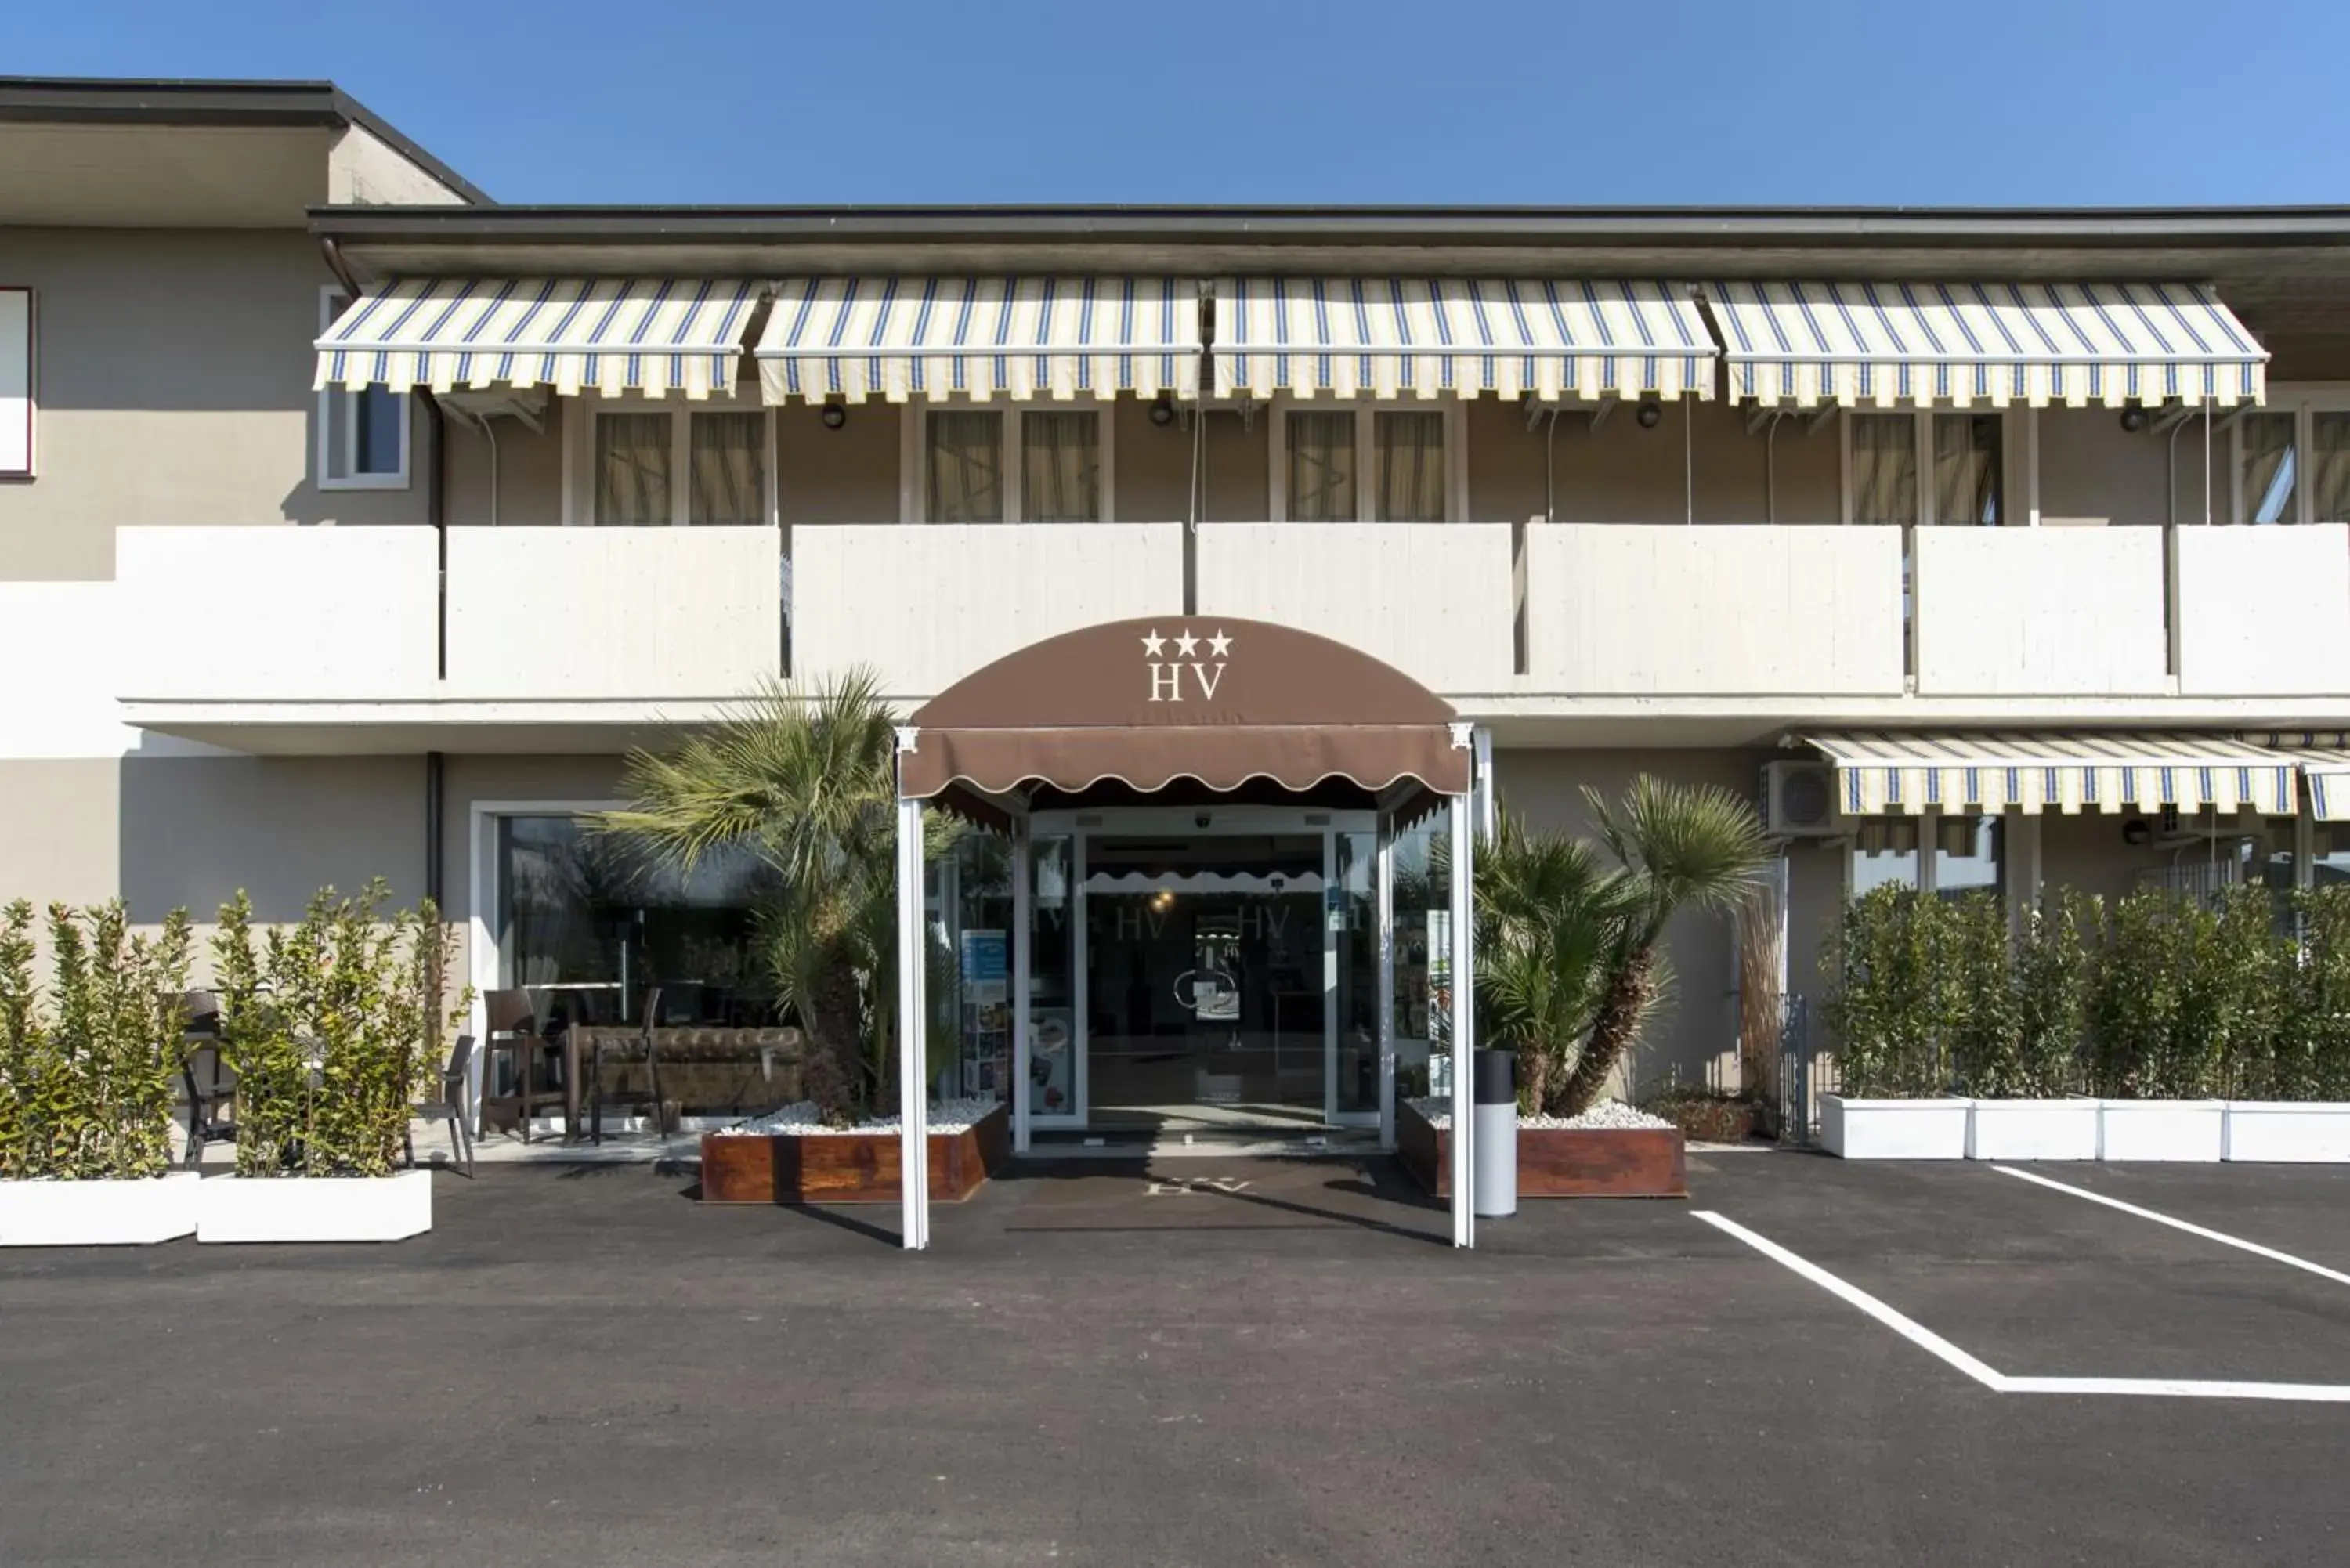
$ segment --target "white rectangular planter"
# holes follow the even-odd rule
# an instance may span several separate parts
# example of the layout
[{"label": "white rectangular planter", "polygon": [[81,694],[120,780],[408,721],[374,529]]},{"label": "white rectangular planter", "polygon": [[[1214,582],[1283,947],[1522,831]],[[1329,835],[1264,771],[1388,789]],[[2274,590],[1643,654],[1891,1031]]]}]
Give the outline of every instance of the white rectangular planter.
[{"label": "white rectangular planter", "polygon": [[1970,1103],[1963,1098],[1857,1099],[1830,1094],[1821,1097],[1821,1143],[1830,1153],[1846,1159],[1960,1159],[1967,1154]]},{"label": "white rectangular planter", "polygon": [[194,1171],[174,1171],[154,1178],[0,1181],[0,1247],[25,1247],[152,1244],[191,1235],[196,1228],[198,1177]]},{"label": "white rectangular planter", "polygon": [[2098,1157],[2099,1125],[2097,1102],[2085,1098],[1976,1098],[1969,1118],[1966,1152],[1969,1158],[1981,1160],[2093,1160]]},{"label": "white rectangular planter", "polygon": [[2159,1100],[2106,1099],[2097,1101],[2099,1160],[2107,1161],[2217,1162],[2222,1158],[2224,1144],[2224,1103],[2218,1100]]},{"label": "white rectangular planter", "polygon": [[2230,1161],[2319,1163],[2350,1163],[2350,1103],[2228,1101],[2225,1106],[2224,1158]]},{"label": "white rectangular planter", "polygon": [[195,1237],[200,1243],[260,1242],[383,1241],[404,1240],[432,1229],[432,1172],[418,1168],[381,1178],[211,1178],[203,1182],[196,1215]]}]

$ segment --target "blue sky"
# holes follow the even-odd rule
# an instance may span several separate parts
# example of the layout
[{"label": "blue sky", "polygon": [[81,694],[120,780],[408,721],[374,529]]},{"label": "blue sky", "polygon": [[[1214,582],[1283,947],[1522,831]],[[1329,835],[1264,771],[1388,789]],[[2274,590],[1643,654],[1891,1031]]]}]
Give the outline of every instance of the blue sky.
[{"label": "blue sky", "polygon": [[2350,202],[2350,6],[2340,0],[2003,0],[1483,4],[1462,0],[1179,5],[1161,0],[770,0],[755,5],[662,0],[368,5],[16,0],[0,69],[23,74],[330,78],[504,202],[939,202],[2094,204]]}]

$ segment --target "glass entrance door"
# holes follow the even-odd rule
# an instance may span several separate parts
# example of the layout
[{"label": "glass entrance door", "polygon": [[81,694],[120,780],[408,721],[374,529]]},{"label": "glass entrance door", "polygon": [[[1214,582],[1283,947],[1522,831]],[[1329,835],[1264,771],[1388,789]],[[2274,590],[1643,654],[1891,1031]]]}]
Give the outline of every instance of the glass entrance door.
[{"label": "glass entrance door", "polygon": [[1178,836],[1087,835],[1085,864],[1086,1004],[1088,1123],[1098,1130],[1131,1127],[1176,1130],[1323,1126],[1327,1116],[1330,1083],[1326,833]]}]

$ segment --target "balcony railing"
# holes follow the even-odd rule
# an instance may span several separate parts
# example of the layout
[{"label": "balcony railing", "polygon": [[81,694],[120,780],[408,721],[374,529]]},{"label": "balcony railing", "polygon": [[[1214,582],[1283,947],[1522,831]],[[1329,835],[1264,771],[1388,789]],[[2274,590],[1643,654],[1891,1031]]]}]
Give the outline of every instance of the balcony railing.
[{"label": "balcony railing", "polygon": [[1815,524],[1165,524],[1003,525],[800,524],[792,531],[744,528],[363,527],[140,528],[120,531],[115,605],[125,631],[120,695],[135,703],[669,703],[726,701],[787,668],[803,680],[870,666],[892,701],[916,702],[1003,653],[1060,631],[1129,616],[1261,618],[1300,627],[1364,648],[1475,710],[1482,699],[1856,699],[1882,717],[1886,700],[2302,699],[2350,693],[2350,526],[1916,529]]}]

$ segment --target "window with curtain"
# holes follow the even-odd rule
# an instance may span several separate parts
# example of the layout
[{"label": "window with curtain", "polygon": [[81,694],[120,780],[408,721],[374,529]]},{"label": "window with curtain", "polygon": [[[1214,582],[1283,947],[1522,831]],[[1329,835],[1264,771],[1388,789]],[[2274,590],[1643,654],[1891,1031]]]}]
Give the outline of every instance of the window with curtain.
[{"label": "window with curtain", "polygon": [[671,522],[671,421],[668,412],[600,414],[595,419],[595,520],[598,525],[666,525]]},{"label": "window with curtain", "polygon": [[1291,410],[1286,417],[1287,468],[1285,516],[1298,522],[1357,521],[1355,417],[1353,410]]},{"label": "window with curtain", "polygon": [[926,413],[927,518],[932,523],[996,523],[1004,520],[1001,414],[993,410],[932,410]]},{"label": "window with curtain", "polygon": [[1446,518],[1445,490],[1444,413],[1438,411],[1378,411],[1373,420],[1373,458],[1377,471],[1375,519],[1383,522],[1443,522]]},{"label": "window with curtain", "polygon": [[1852,463],[1853,522],[1864,524],[1903,524],[1916,522],[1918,513],[1915,421],[1911,414],[1856,413],[1850,416]]},{"label": "window with curtain", "polygon": [[764,416],[754,410],[691,413],[689,435],[689,523],[697,525],[754,525],[765,521],[764,474]]},{"label": "window with curtain", "polygon": [[1997,816],[1944,815],[1938,821],[1934,856],[1934,884],[1938,897],[1951,900],[1971,892],[1999,893],[2002,886],[2002,824]]},{"label": "window with curtain", "polygon": [[2299,455],[2296,450],[2296,415],[2292,411],[2246,413],[2239,427],[2239,521],[2261,524],[2296,522],[2296,489],[2299,480]]},{"label": "window with curtain", "polygon": [[1880,886],[1890,885],[1915,889],[1921,886],[1918,824],[1914,817],[1866,818],[1857,825],[1848,853],[1848,891],[1856,898]]},{"label": "window with curtain", "polygon": [[1936,414],[1933,419],[1936,504],[1935,519],[1939,524],[1998,525],[2002,521],[2002,459],[1999,415]]},{"label": "window with curtain", "polygon": [[1038,411],[1030,409],[1021,415],[1022,479],[1022,510],[1024,520],[1037,523],[1095,522],[1101,517],[1099,415],[1093,411]]},{"label": "window with curtain", "polygon": [[2324,523],[2350,521],[2350,411],[2318,411],[2312,415],[2310,480],[2314,521]]}]

